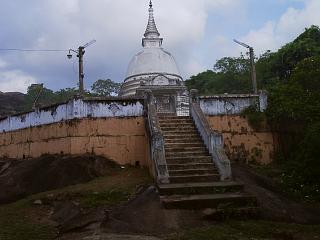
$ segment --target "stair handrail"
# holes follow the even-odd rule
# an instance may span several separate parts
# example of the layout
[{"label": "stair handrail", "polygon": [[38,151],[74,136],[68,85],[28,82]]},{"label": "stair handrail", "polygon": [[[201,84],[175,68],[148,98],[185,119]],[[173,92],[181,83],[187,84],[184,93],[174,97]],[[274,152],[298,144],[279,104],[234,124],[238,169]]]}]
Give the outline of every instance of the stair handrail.
[{"label": "stair handrail", "polygon": [[223,145],[223,135],[213,130],[210,125],[207,119],[200,106],[200,101],[198,95],[198,90],[192,89],[190,92],[190,114],[205,144],[213,158],[213,160],[217,167],[220,175],[221,181],[228,181],[232,180],[232,176],[230,160],[228,158],[225,152]]},{"label": "stair handrail", "polygon": [[166,161],[165,154],[165,143],[163,135],[160,126],[154,97],[151,90],[147,90],[143,93],[145,94],[146,104],[147,126],[150,139],[151,151],[151,159],[154,164],[156,173],[157,183],[164,184],[169,183],[169,173]]}]

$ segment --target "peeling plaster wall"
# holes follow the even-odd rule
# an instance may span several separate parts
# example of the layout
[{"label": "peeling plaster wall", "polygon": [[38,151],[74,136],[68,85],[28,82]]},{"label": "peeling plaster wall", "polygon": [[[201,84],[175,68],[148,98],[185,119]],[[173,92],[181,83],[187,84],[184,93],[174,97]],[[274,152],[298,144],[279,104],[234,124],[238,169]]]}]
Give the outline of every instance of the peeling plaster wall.
[{"label": "peeling plaster wall", "polygon": [[205,114],[213,116],[218,115],[233,114],[240,114],[242,111],[250,106],[255,106],[259,107],[260,111],[265,111],[267,106],[267,100],[268,100],[266,92],[262,92],[258,95],[250,95],[246,94],[236,95],[219,95],[203,97],[200,97],[200,104],[201,108]]},{"label": "peeling plaster wall", "polygon": [[242,94],[240,95],[220,95],[204,97],[200,97],[200,105],[203,111],[208,117],[209,122],[212,128],[223,135],[225,147],[227,153],[230,159],[234,160],[238,160],[246,162],[254,161],[263,164],[267,164],[273,161],[275,145],[274,135],[265,122],[259,131],[254,129],[248,124],[248,120],[240,116],[242,111],[251,106],[257,106],[262,112],[266,110],[267,106],[268,97],[266,92],[260,92],[259,95]]},{"label": "peeling plaster wall", "polygon": [[114,101],[110,100],[100,101],[94,101],[92,100],[88,101],[80,99],[70,101],[67,103],[55,106],[44,108],[37,111],[27,113],[8,117],[4,119],[0,120],[0,132],[6,132],[38,126],[60,122],[68,120],[90,117],[98,118],[103,117],[137,117],[143,115],[143,105],[140,100],[132,101]]},{"label": "peeling plaster wall", "polygon": [[267,164],[273,161],[274,154],[275,142],[273,134],[268,127],[266,123],[258,130],[253,129],[248,123],[247,119],[239,116],[240,115],[222,115],[220,116],[207,116],[207,117],[212,128],[223,135],[225,148],[227,154],[231,160],[247,162],[253,161],[257,163],[263,164]]},{"label": "peeling plaster wall", "polygon": [[[13,116],[0,120],[0,157],[19,158],[39,157],[43,154],[74,154],[93,153],[107,157],[121,164],[134,164],[138,162],[144,166],[151,166],[149,156],[149,141],[146,133],[143,115],[144,107],[141,99],[134,99],[126,100],[121,98],[113,100],[102,99],[98,100],[73,100],[60,105],[44,108],[37,111]],[[258,131],[250,127],[246,119],[239,116],[242,110],[252,105],[260,106],[260,110],[265,111],[267,104],[267,95],[229,95],[205,97],[200,98],[201,108],[207,116],[213,129],[223,134],[225,147],[230,158],[234,160],[253,161],[265,164],[271,162],[273,158],[274,146],[273,135],[266,126]]]},{"label": "peeling plaster wall", "polygon": [[150,166],[149,155],[149,148],[148,139],[145,128],[144,117],[113,118],[97,118],[77,119],[14,131],[4,133],[0,133],[0,157],[16,158],[20,159],[25,158],[31,158],[38,157],[44,154],[77,154],[92,153],[106,157],[120,164],[129,164],[134,165],[138,162],[143,166]]}]

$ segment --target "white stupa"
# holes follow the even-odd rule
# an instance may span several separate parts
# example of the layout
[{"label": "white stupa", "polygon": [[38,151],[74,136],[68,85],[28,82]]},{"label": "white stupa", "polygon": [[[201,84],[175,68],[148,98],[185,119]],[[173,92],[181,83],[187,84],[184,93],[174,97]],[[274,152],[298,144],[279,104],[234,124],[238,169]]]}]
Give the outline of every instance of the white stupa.
[{"label": "white stupa", "polygon": [[129,64],[126,77],[120,91],[120,96],[128,96],[135,95],[137,90],[142,86],[159,86],[182,85],[183,80],[180,74],[178,67],[174,58],[169,52],[165,51],[162,47],[163,38],[161,38],[156,26],[153,14],[153,8],[152,1],[150,1],[149,8],[149,19],[142,43],[143,49],[139,53],[134,56]]}]

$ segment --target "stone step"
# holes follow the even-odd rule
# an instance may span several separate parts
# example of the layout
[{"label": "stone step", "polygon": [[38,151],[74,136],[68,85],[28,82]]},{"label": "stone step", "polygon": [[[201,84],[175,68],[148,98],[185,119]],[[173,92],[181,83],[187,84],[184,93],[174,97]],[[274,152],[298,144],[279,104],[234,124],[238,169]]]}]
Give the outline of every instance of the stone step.
[{"label": "stone step", "polygon": [[191,121],[169,121],[171,122],[167,121],[159,121],[161,127],[170,127],[180,125],[191,126],[195,126],[193,122]]},{"label": "stone step", "polygon": [[160,126],[161,125],[166,124],[170,125],[185,124],[190,124],[194,125],[194,124],[193,120],[189,119],[189,120],[184,119],[182,120],[161,120],[159,119]]},{"label": "stone step", "polygon": [[189,116],[175,116],[169,115],[163,116],[159,115],[158,118],[159,116],[159,120],[170,120],[168,121],[177,120],[191,120],[193,119]]},{"label": "stone step", "polygon": [[176,133],[162,132],[164,137],[164,139],[185,139],[187,140],[191,138],[196,138],[201,139],[201,138],[200,134],[195,132],[193,133],[186,133],[182,132]]},{"label": "stone step", "polygon": [[201,137],[200,137],[199,133],[189,134],[172,134],[164,132],[163,131],[163,135],[166,140],[174,139],[175,140],[182,140],[182,139],[190,142],[189,139],[197,139],[202,141]]},{"label": "stone step", "polygon": [[195,127],[194,123],[190,122],[190,123],[183,122],[181,123],[179,122],[175,123],[169,122],[171,123],[167,122],[169,123],[160,123],[160,127],[177,127],[181,126],[190,127]]},{"label": "stone step", "polygon": [[224,209],[231,209],[241,207],[257,207],[257,201],[255,197],[246,194],[240,193],[226,193],[224,194],[214,194],[192,195],[187,196],[185,195],[181,195],[161,196],[161,201],[166,208],[170,209],[174,208],[185,209],[203,209],[207,208]]},{"label": "stone step", "polygon": [[184,134],[180,135],[176,134],[172,134],[164,132],[163,133],[163,134],[166,140],[167,139],[173,139],[177,140],[181,139],[188,140],[192,138],[196,138],[202,141],[202,139],[199,133],[191,134]]},{"label": "stone step", "polygon": [[183,169],[185,170],[169,170],[169,176],[182,176],[199,175],[204,175],[219,174],[217,170],[218,169],[191,169],[187,170]]},{"label": "stone step", "polygon": [[191,138],[183,138],[169,139],[165,138],[165,144],[169,144],[174,143],[178,144],[181,143],[189,143],[191,142],[197,144],[203,144],[203,142],[201,138],[199,137],[195,137]]},{"label": "stone step", "polygon": [[170,183],[184,183],[201,182],[215,182],[220,180],[220,175],[218,174],[208,174],[204,175],[192,175],[174,176],[169,176],[169,179]]},{"label": "stone step", "polygon": [[195,127],[194,123],[192,122],[188,122],[183,121],[179,122],[160,122],[160,127],[170,127],[185,126],[191,126]]},{"label": "stone step", "polygon": [[241,192],[243,189],[243,184],[238,182],[205,182],[203,183],[189,183],[171,184],[167,184],[159,185],[158,187],[160,195],[186,195],[197,194],[195,195],[202,194],[216,194],[236,192]]},{"label": "stone step", "polygon": [[212,169],[212,170],[216,169],[213,163],[212,162],[210,163],[197,163],[179,164],[167,164],[169,171],[172,170],[184,170],[201,169]]},{"label": "stone step", "polygon": [[191,131],[189,132],[197,131],[197,128],[196,127],[191,125],[192,126],[179,125],[181,126],[168,126],[170,127],[164,126],[160,126],[161,130],[161,131],[166,132],[182,131],[186,132],[184,131]]},{"label": "stone step", "polygon": [[170,151],[166,151],[165,156],[167,157],[165,158],[178,157],[191,157],[189,158],[198,157],[206,157],[210,156],[207,150],[196,150],[198,151],[186,152],[184,151],[180,152]]},{"label": "stone step", "polygon": [[197,142],[187,141],[189,142],[181,143],[165,143],[165,147],[168,148],[178,148],[193,147],[203,147],[204,145],[201,141]]},{"label": "stone step", "polygon": [[161,118],[160,116],[159,121],[159,123],[172,123],[181,122],[194,123],[193,119],[187,117],[183,117],[167,118]]},{"label": "stone step", "polygon": [[184,146],[176,147],[168,147],[165,145],[166,154],[168,151],[168,153],[175,152],[175,153],[178,152],[190,152],[197,153],[195,152],[200,153],[198,152],[208,153],[208,152],[205,146],[203,145],[199,147],[187,147],[189,146],[182,147]]},{"label": "stone step", "polygon": [[187,136],[185,135],[189,136],[191,135],[192,136],[200,136],[198,131],[196,129],[190,130],[192,129],[185,130],[187,129],[182,129],[178,130],[174,130],[166,131],[162,131],[163,135],[166,136],[174,135],[181,136]]},{"label": "stone step", "polygon": [[196,163],[194,164],[201,163],[211,163],[212,165],[213,161],[212,156],[169,156],[166,157],[167,164],[189,164]]}]

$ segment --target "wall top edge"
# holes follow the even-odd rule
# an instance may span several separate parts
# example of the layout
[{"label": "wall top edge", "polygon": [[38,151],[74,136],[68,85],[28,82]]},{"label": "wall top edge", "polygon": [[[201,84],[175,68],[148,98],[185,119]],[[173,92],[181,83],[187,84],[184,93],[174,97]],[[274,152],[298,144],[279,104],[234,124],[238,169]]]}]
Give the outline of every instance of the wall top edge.
[{"label": "wall top edge", "polygon": [[101,102],[122,101],[131,102],[144,101],[144,98],[140,96],[126,96],[122,97],[119,96],[115,97],[88,97],[81,99],[85,102],[96,102],[94,101]]},{"label": "wall top edge", "polygon": [[218,99],[223,98],[257,98],[260,96],[256,94],[216,94],[218,95],[205,96],[201,96],[198,98],[203,99],[210,99],[214,98],[215,99],[220,98]]},{"label": "wall top edge", "polygon": [[[53,104],[47,105],[45,105],[37,109],[37,111],[44,111],[53,110],[58,107],[69,103],[72,101],[82,100],[84,102],[143,102],[145,98],[133,96],[128,96],[130,97],[91,97],[77,98],[69,99],[69,100]],[[0,117],[0,121],[4,120],[11,117],[15,117],[28,114],[36,111],[32,110],[30,111],[21,112],[5,116]]]}]

